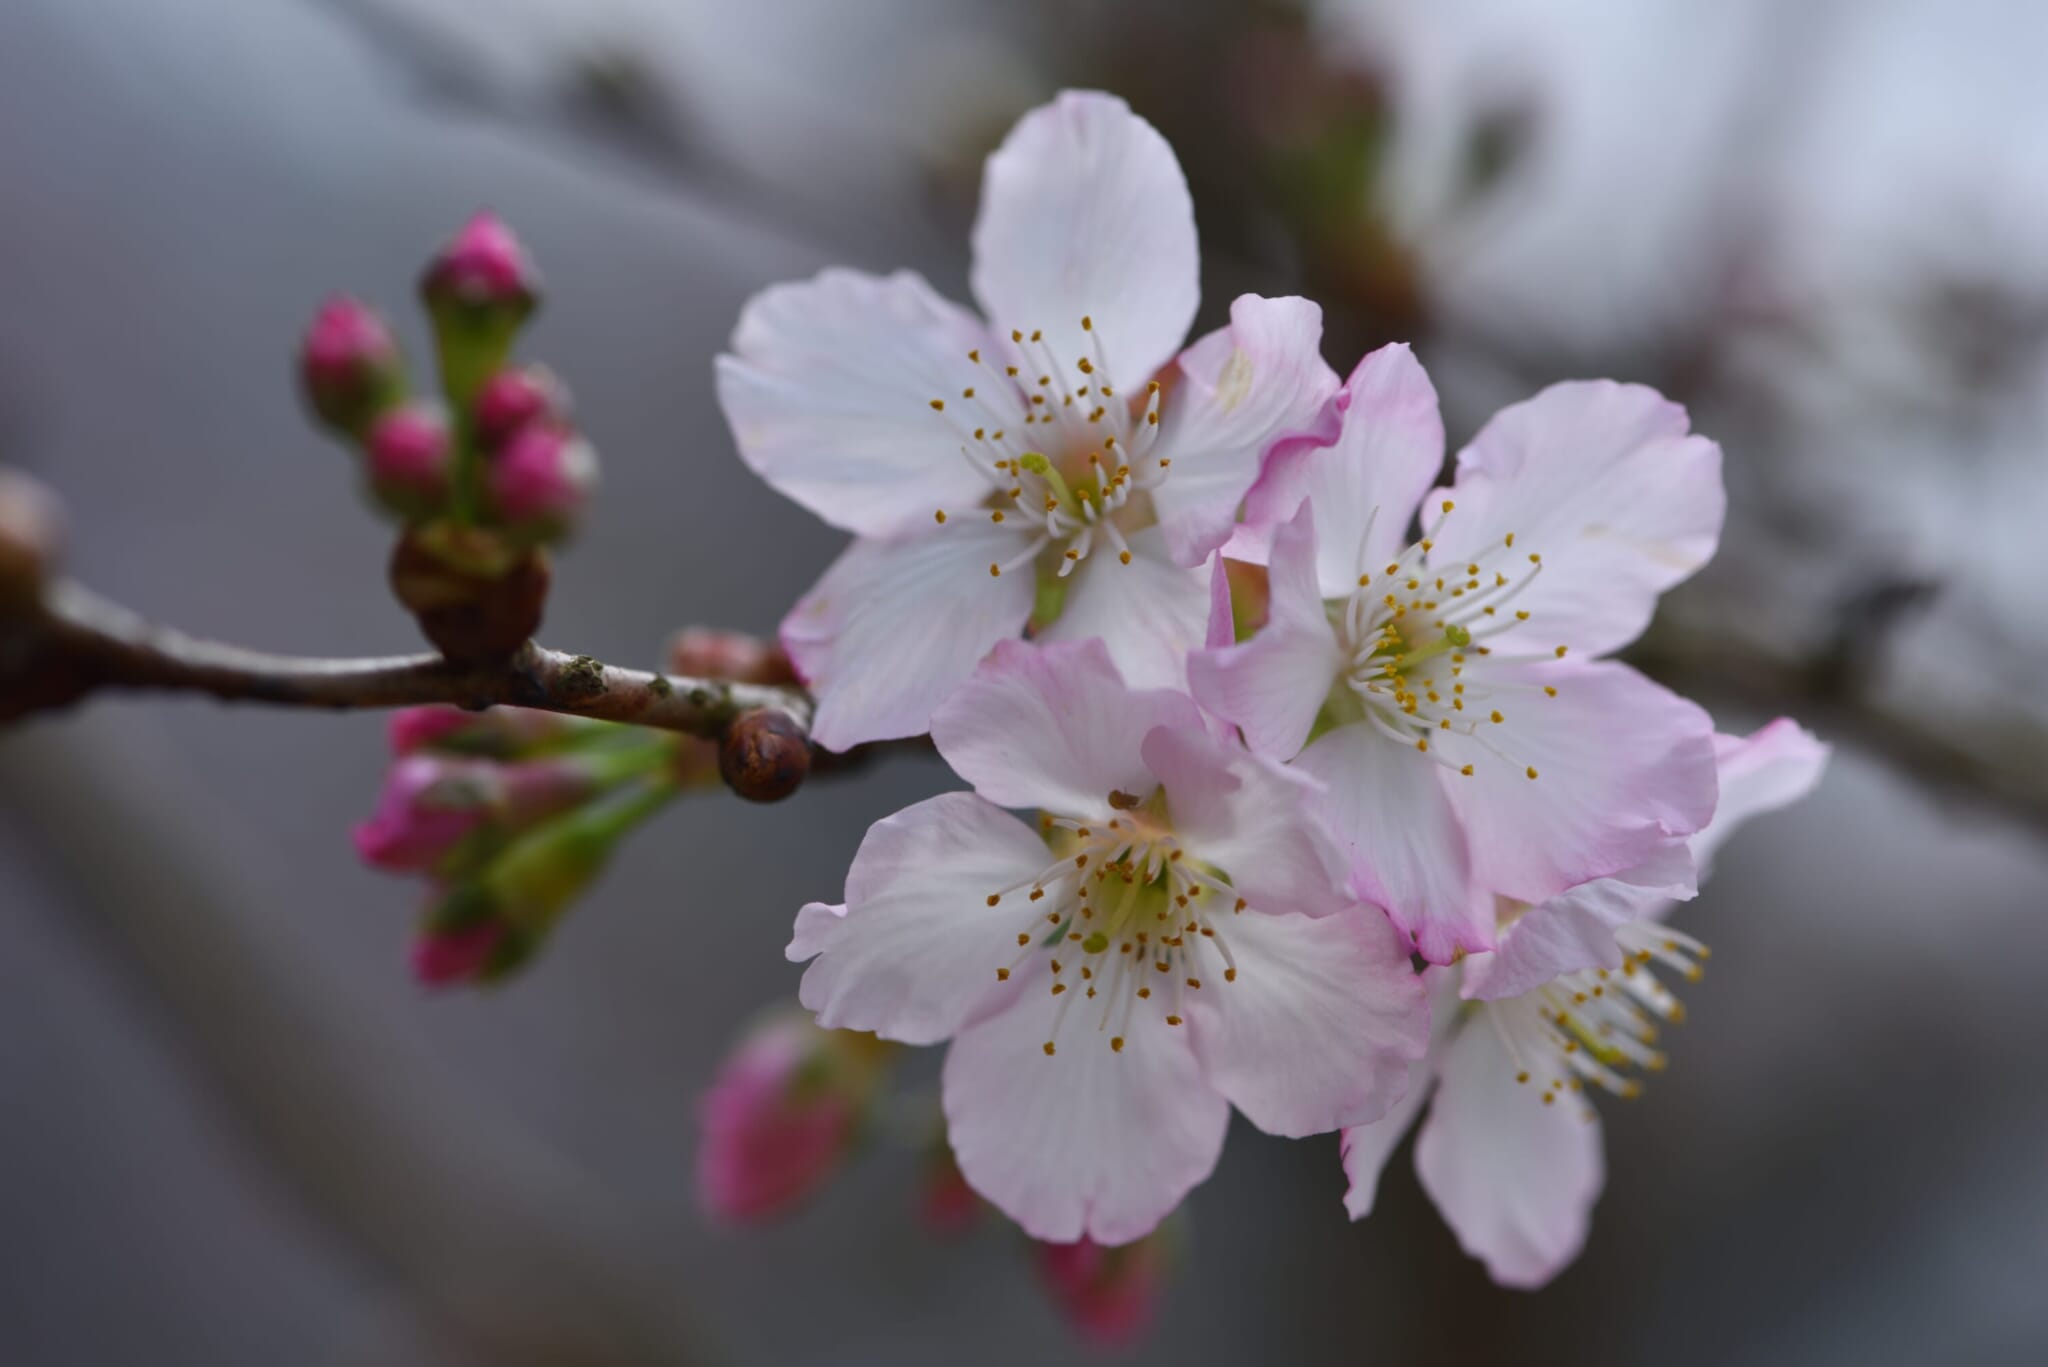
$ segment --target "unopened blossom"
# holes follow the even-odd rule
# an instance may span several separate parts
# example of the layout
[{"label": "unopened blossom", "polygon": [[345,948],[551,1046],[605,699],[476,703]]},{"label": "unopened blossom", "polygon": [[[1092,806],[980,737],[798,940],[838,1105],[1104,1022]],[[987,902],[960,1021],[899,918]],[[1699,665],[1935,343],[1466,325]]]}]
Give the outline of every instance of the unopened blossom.
[{"label": "unopened blossom", "polygon": [[801,1013],[770,1016],[749,1029],[722,1065],[699,1105],[698,1197],[710,1214],[730,1223],[757,1223],[783,1214],[834,1176],[850,1152],[864,1111],[880,1078],[883,1045],[870,1038],[820,1029]]},{"label": "unopened blossom", "polygon": [[1109,1248],[1087,1239],[1066,1243],[1039,1243],[1035,1249],[1039,1276],[1058,1309],[1078,1336],[1092,1348],[1112,1352],[1130,1348],[1143,1339],[1155,1319],[1175,1253],[1169,1225],[1133,1243]]},{"label": "unopened blossom", "polygon": [[508,763],[416,752],[399,758],[388,772],[374,814],[353,832],[358,855],[368,864],[392,871],[430,871],[442,865],[474,835],[487,827],[501,834],[516,832],[552,814],[567,810],[597,793],[614,772],[632,772],[612,757],[568,756]]},{"label": "unopened blossom", "polygon": [[[941,1084],[951,1143],[967,1182],[1039,1240],[1122,1244],[1148,1233],[1216,1163],[1232,1103],[1266,1132],[1299,1137],[1378,1116],[1392,1103],[1427,1034],[1419,983],[1389,922],[1347,895],[1339,852],[1310,815],[1315,781],[1218,738],[1183,693],[1128,688],[1100,640],[1038,647],[1005,640],[932,718],[937,749],[975,791],[933,797],[872,826],[848,873],[844,905],[804,907],[788,954],[809,964],[799,994],[821,1023],[921,1045],[952,1039]],[[1003,809],[1038,809],[1035,826]]]},{"label": "unopened blossom", "polygon": [[1025,116],[988,162],[972,242],[977,315],[946,300],[910,271],[881,277],[840,269],[764,291],[748,304],[717,370],[719,395],[743,459],[773,487],[856,539],[782,624],[784,645],[820,701],[813,737],[829,749],[926,731],[934,708],[997,642],[1029,630],[1046,639],[1103,639],[1122,674],[1136,686],[1181,685],[1186,651],[1202,642],[1209,601],[1202,565],[1226,539],[1267,448],[1281,436],[1324,427],[1337,379],[1319,357],[1321,310],[1305,299],[1240,296],[1226,326],[1175,355],[1198,306],[1197,242],[1189,192],[1173,153],[1158,132],[1111,95],[1071,91]]},{"label": "unopened blossom", "polygon": [[[1427,971],[1437,1025],[1427,1059],[1414,1068],[1404,1100],[1379,1121],[1344,1131],[1343,1162],[1351,1185],[1345,1203],[1354,1220],[1369,1214],[1385,1159],[1426,1104],[1429,1111],[1414,1148],[1418,1177],[1463,1246],[1503,1286],[1540,1287],[1579,1254],[1604,1177],[1603,1146],[1589,1088],[1632,1098],[1640,1092],[1639,1073],[1664,1067],[1658,1029],[1683,1019],[1683,1006],[1663,978],[1696,979],[1709,951],[1699,941],[1663,923],[1672,903],[1652,889],[1669,878],[1669,859],[1662,854],[1643,871],[1586,885],[1539,907],[1502,902],[1500,948]],[[1721,795],[1714,821],[1675,852],[1705,867],[1717,846],[1748,817],[1789,804],[1813,788],[1826,759],[1826,748],[1789,720],[1780,720],[1745,739],[1716,736]]]},{"label": "unopened blossom", "polygon": [[1333,446],[1293,443],[1279,448],[1247,501],[1247,520],[1273,524],[1267,622],[1251,640],[1202,652],[1189,662],[1191,688],[1204,706],[1240,727],[1247,745],[1322,779],[1330,793],[1320,809],[1350,849],[1354,891],[1384,908],[1434,963],[1494,945],[1494,896],[1540,903],[1578,884],[1619,873],[1707,823],[1716,803],[1711,724],[1703,711],[1622,665],[1598,658],[1632,640],[1648,622],[1658,595],[1711,558],[1725,508],[1717,446],[1689,433],[1685,411],[1643,387],[1603,382],[1557,384],[1495,416],[1460,455],[1453,487],[1431,491],[1442,462],[1443,431],[1433,387],[1405,345],[1368,355],[1339,394],[1343,426]]}]

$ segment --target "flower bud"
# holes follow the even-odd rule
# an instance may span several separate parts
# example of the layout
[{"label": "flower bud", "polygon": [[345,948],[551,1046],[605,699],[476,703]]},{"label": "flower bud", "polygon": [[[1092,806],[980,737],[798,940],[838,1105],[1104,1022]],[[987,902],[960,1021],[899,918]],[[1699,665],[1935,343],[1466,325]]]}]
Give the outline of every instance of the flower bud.
[{"label": "flower bud", "polygon": [[929,1159],[920,1181],[918,1212],[920,1222],[929,1234],[938,1239],[953,1239],[964,1235],[980,1217],[983,1202],[968,1184],[948,1146],[940,1142]]},{"label": "flower bud", "polygon": [[335,431],[359,437],[373,417],[403,398],[405,383],[402,359],[395,338],[381,316],[357,299],[337,295],[324,304],[304,336],[300,356],[300,380],[309,404],[322,423]]},{"label": "flower bud", "polygon": [[871,1037],[819,1029],[805,1013],[778,1013],[749,1030],[721,1066],[699,1106],[700,1134],[696,1180],[700,1202],[715,1218],[734,1223],[758,1223],[781,1215],[823,1186],[839,1169],[851,1148],[863,1110],[878,1085],[882,1046]]},{"label": "flower bud", "polygon": [[431,527],[409,529],[394,549],[388,577],[395,596],[413,614],[426,638],[449,659],[461,661],[499,660],[511,655],[539,629],[552,574],[544,551],[503,547],[491,533],[472,528],[449,534]]},{"label": "flower bud", "polygon": [[549,370],[540,366],[500,370],[484,382],[474,404],[474,428],[479,445],[486,451],[497,451],[523,428],[543,421],[557,426],[566,422],[571,411],[567,387]]},{"label": "flower bud", "polygon": [[1163,1228],[1135,1242],[1110,1249],[1086,1239],[1070,1244],[1039,1243],[1036,1250],[1040,1276],[1057,1308],[1083,1340],[1100,1351],[1114,1351],[1132,1347],[1151,1326],[1168,1271],[1170,1235]]},{"label": "flower bud", "polygon": [[55,564],[61,538],[61,512],[55,496],[41,482],[19,471],[0,467],[0,610],[27,608],[37,602]]},{"label": "flower bud", "polygon": [[423,521],[443,510],[451,493],[452,453],[450,432],[445,412],[434,402],[418,400],[393,408],[374,421],[365,446],[367,471],[373,493],[383,505],[409,521]]},{"label": "flower bud", "polygon": [[581,512],[596,484],[598,466],[594,448],[570,430],[551,423],[536,423],[517,431],[491,459],[485,473],[491,504],[503,526],[524,538],[539,541],[558,539],[568,531]]},{"label": "flower bud", "polygon": [[778,685],[798,682],[788,656],[778,644],[745,633],[719,629],[692,627],[678,632],[668,644],[666,664],[670,673],[723,681]]},{"label": "flower bud", "polygon": [[480,978],[491,965],[505,939],[505,928],[496,922],[485,921],[456,929],[425,930],[414,941],[411,957],[414,978],[424,986],[440,987]]},{"label": "flower bud", "polygon": [[359,855],[369,864],[394,871],[431,871],[445,867],[464,843],[486,829],[502,839],[590,799],[620,770],[621,756],[569,755],[511,763],[422,754],[403,757],[391,767],[374,815],[354,832]]},{"label": "flower bud", "polygon": [[434,324],[444,388],[451,401],[464,408],[472,402],[487,377],[502,368],[515,334],[536,308],[539,300],[539,276],[521,243],[499,217],[485,211],[476,215],[442,247],[421,278],[420,293]]},{"label": "flower bud", "polygon": [[392,714],[388,728],[389,747],[396,757],[427,750],[501,759],[510,759],[555,749],[591,735],[613,730],[612,724],[531,709],[501,706],[475,711],[449,705],[427,705],[404,708]]},{"label": "flower bud", "polygon": [[719,773],[733,793],[747,800],[764,803],[778,801],[794,793],[808,775],[811,757],[808,737],[788,714],[773,708],[762,708],[743,714],[728,727],[720,745]]}]

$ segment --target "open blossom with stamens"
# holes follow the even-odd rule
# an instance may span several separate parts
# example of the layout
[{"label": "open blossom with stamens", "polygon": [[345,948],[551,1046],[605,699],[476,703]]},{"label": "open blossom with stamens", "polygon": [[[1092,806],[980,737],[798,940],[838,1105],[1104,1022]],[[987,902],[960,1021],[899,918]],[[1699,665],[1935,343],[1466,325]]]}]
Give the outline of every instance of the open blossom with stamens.
[{"label": "open blossom with stamens", "polygon": [[1337,378],[1320,358],[1321,310],[1305,299],[1240,297],[1226,326],[1174,355],[1198,307],[1197,246],[1189,191],[1173,154],[1159,133],[1111,95],[1070,92],[1025,116],[988,163],[973,241],[972,287],[983,317],[950,303],[909,271],[881,278],[842,269],[767,290],[748,303],[717,372],[719,396],[744,460],[775,488],[857,539],[783,623],[783,643],[820,702],[812,737],[828,748],[925,732],[934,708],[997,642],[1027,630],[1049,639],[1103,638],[1123,675],[1136,686],[1180,686],[1186,650],[1201,644],[1208,603],[1202,564],[1225,541],[1270,444],[1304,430],[1330,435]]},{"label": "open blossom with stamens", "polygon": [[[1716,445],[1688,432],[1685,412],[1646,388],[1603,382],[1557,384],[1495,416],[1460,455],[1454,487],[1429,492],[1442,463],[1443,431],[1433,387],[1405,345],[1368,355],[1339,394],[1343,426],[1333,446],[1302,442],[1280,446],[1247,501],[1247,521],[1271,523],[1268,622],[1251,640],[1198,653],[1189,664],[1191,688],[1206,708],[1238,725],[1251,748],[1311,773],[1330,788],[1322,809],[1351,850],[1354,891],[1384,908],[1433,963],[1494,945],[1494,895],[1540,903],[1578,884],[1624,871],[1707,822],[1716,801],[1710,721],[1699,708],[1601,655],[1629,642],[1647,624],[1658,595],[1711,558],[1725,507]],[[1683,869],[1667,894],[1692,890]]]},{"label": "open blossom with stamens", "polygon": [[[1406,1067],[1427,1042],[1421,987],[1389,922],[1345,893],[1339,853],[1309,813],[1315,782],[1219,739],[1183,693],[1127,688],[1101,641],[1034,646],[1004,641],[932,719],[938,750],[976,792],[939,795],[871,827],[848,873],[845,905],[805,907],[788,953],[808,967],[800,996],[822,1023],[916,1044],[953,1040],[943,1072],[943,1103],[959,1168],[976,1190],[1042,1241],[1122,1244],[1149,1232],[1216,1163],[1232,1103],[1263,1131],[1297,1137],[1377,1117],[1397,1098]],[[1036,827],[1003,809],[1038,808]]]},{"label": "open blossom with stamens", "polygon": [[[1635,1073],[1663,1068],[1657,1028],[1684,1018],[1681,1004],[1657,974],[1661,970],[1696,980],[1708,949],[1662,922],[1673,903],[1649,890],[1665,873],[1656,872],[1594,882],[1536,908],[1502,901],[1500,949],[1468,957],[1457,967],[1427,969],[1437,1024],[1428,1057],[1414,1068],[1404,1100],[1379,1121],[1344,1131],[1343,1162],[1351,1184],[1345,1203],[1354,1220],[1369,1214],[1384,1161],[1427,1101],[1430,1111],[1414,1147],[1420,1181],[1469,1254],[1482,1260],[1497,1283],[1519,1287],[1541,1286],[1578,1255],[1605,1175],[1598,1116],[1584,1097],[1589,1084],[1626,1097],[1641,1091]],[[1818,781],[1827,750],[1790,720],[1779,720],[1747,738],[1716,737],[1721,799],[1713,822],[1679,851],[1704,867],[1716,847],[1746,818],[1794,802]]]}]

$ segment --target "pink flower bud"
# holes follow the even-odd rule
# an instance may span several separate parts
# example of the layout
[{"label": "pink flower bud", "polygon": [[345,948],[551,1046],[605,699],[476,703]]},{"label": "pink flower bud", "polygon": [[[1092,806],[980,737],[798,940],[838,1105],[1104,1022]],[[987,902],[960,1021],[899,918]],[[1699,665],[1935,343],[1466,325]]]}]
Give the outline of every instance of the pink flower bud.
[{"label": "pink flower bud", "polygon": [[505,934],[505,928],[497,922],[485,921],[462,929],[424,931],[416,938],[412,947],[411,964],[415,979],[425,986],[440,987],[474,979],[489,965]]},{"label": "pink flower bud", "polygon": [[300,355],[300,380],[311,407],[324,424],[339,431],[357,434],[375,414],[399,399],[404,387],[402,360],[395,338],[381,316],[360,301],[337,295],[324,304],[305,334]]},{"label": "pink flower bud", "polygon": [[415,400],[379,416],[370,430],[366,448],[370,485],[381,502],[409,519],[419,519],[438,511],[450,492],[452,449],[446,416],[435,404]]},{"label": "pink flower bud", "polygon": [[823,1185],[846,1156],[870,1081],[865,1068],[804,1015],[778,1015],[751,1030],[727,1058],[698,1108],[701,1128],[697,1170],[698,1198],[714,1217],[734,1223],[756,1223],[780,1215]]},{"label": "pink flower bud", "polygon": [[502,219],[487,210],[474,215],[437,253],[420,282],[421,294],[431,307],[444,303],[472,306],[502,305],[521,318],[537,305],[540,285],[538,273],[526,250]]},{"label": "pink flower bud", "polygon": [[1109,1352],[1132,1347],[1150,1327],[1165,1280],[1167,1247],[1163,1233],[1156,1231],[1137,1242],[1109,1249],[1085,1239],[1073,1244],[1038,1244],[1037,1260],[1041,1277],[1054,1303],[1081,1338],[1095,1348]]},{"label": "pink flower bud", "polygon": [[787,654],[777,643],[738,631],[690,626],[677,633],[668,644],[666,665],[669,672],[686,676],[738,682],[784,684],[797,682]]},{"label": "pink flower bud", "polygon": [[496,451],[520,430],[539,421],[559,425],[567,420],[571,408],[566,386],[546,367],[533,366],[500,371],[492,375],[480,389],[474,407],[474,421],[478,444],[488,451]]},{"label": "pink flower bud", "polygon": [[387,731],[393,756],[405,756],[425,749],[498,758],[512,758],[565,741],[573,734],[603,729],[605,724],[525,708],[494,707],[478,712],[443,704],[404,708],[392,714]]},{"label": "pink flower bud", "polygon": [[949,1149],[940,1144],[938,1152],[927,1165],[919,1190],[918,1213],[920,1222],[934,1238],[951,1239],[960,1237],[972,1227],[980,1216],[982,1200],[967,1183]]},{"label": "pink flower bud", "polygon": [[556,538],[568,530],[588,500],[597,478],[597,458],[589,444],[567,429],[546,423],[529,426],[517,432],[491,460],[486,474],[492,505],[505,526],[543,540]]},{"label": "pink flower bud", "polygon": [[369,865],[395,871],[430,870],[493,814],[505,801],[504,786],[495,765],[419,755],[402,758],[390,768],[373,815],[353,831],[358,855]]}]

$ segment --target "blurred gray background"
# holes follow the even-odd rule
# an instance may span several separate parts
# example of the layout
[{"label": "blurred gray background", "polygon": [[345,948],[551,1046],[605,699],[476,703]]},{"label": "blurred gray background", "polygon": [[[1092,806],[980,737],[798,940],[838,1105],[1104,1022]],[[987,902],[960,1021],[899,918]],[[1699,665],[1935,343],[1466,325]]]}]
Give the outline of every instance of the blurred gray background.
[{"label": "blurred gray background", "polygon": [[[710,362],[751,291],[831,262],[917,267],[958,297],[978,159],[1016,114],[1063,84],[1108,85],[1160,122],[1187,161],[1205,241],[1206,327],[1239,288],[1312,291],[1331,308],[1329,359],[1342,371],[1382,336],[1415,336],[1464,436],[1490,408],[1558,375],[1610,373],[1661,384],[1727,445],[1735,504],[1723,561],[1672,601],[1641,662],[1712,703],[1727,730],[1795,710],[1839,748],[1819,795],[1738,839],[1683,924],[1717,950],[1665,1075],[1639,1103],[1606,1106],[1610,1178],[1585,1258],[1539,1295],[1498,1292],[1460,1255],[1397,1154],[1373,1219],[1345,1223],[1335,1139],[1284,1144],[1240,1128],[1192,1208],[1191,1249],[1142,1362],[2027,1363],[2048,1360],[2048,995],[2048,750],[2037,683],[2048,664],[2048,81],[2048,11],[2032,3],[1622,3],[1049,4],[460,0],[9,0],[0,13],[0,453],[67,499],[77,577],[161,621],[271,649],[339,654],[416,648],[380,577],[389,532],[357,505],[345,457],[301,421],[289,376],[295,335],[328,289],[355,291],[406,321],[417,263],[477,206],[505,213],[541,260],[551,299],[523,350],[566,375],[608,479],[589,533],[561,562],[545,640],[638,664],[685,622],[768,630],[832,555],[836,541],[739,466],[712,399]],[[411,889],[358,867],[346,839],[379,783],[382,721],[116,698],[0,737],[0,1360],[12,1364],[1041,1363],[1075,1353],[1012,1235],[989,1220],[961,1246],[934,1244],[914,1221],[916,1155],[881,1146],[809,1209],[767,1231],[712,1230],[692,1202],[693,1102],[737,1026],[796,985],[780,952],[799,903],[833,895],[867,822],[948,783],[935,764],[900,759],[763,810],[707,795],[641,837],[530,974],[494,994],[422,995],[403,971]]]}]

